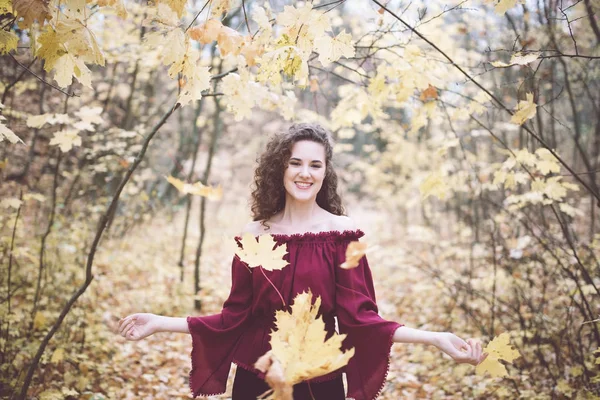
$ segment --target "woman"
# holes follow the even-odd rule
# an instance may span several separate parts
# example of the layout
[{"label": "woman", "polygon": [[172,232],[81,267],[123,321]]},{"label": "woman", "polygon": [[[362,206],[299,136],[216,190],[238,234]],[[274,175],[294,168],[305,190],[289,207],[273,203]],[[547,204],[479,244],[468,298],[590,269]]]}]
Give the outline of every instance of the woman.
[{"label": "woman", "polygon": [[345,250],[350,242],[357,240],[364,235],[345,214],[337,190],[337,177],[332,164],[332,146],[329,134],[320,126],[313,124],[295,124],[285,133],[277,135],[270,140],[255,172],[255,187],[252,193],[253,220],[242,231],[254,235],[271,234],[276,242],[287,247],[286,261],[290,264],[280,270],[267,271],[257,268],[251,269],[235,255],[232,264],[232,288],[220,314],[201,317],[174,318],[149,314],[133,314],[122,319],[119,325],[119,334],[130,340],[139,340],[156,332],[167,331],[191,333],[193,342],[190,387],[194,396],[224,393],[231,362],[238,364],[233,386],[232,400],[254,399],[269,389],[264,380],[265,374],[253,367],[256,360],[270,349],[269,334],[273,327],[275,311],[286,308],[297,294],[310,288],[314,296],[321,296],[321,312],[329,335],[335,331],[335,316],[341,333],[347,334],[343,348],[354,347],[355,353],[345,368],[294,386],[294,399],[343,400],[345,396],[341,373],[347,373],[348,396],[357,400],[371,400],[377,397],[384,385],[389,363],[389,354],[392,343],[421,343],[434,345],[458,362],[476,364],[483,360],[481,344],[474,340],[464,341],[451,333],[419,330],[379,318],[371,275],[366,256],[361,259],[358,267],[349,270],[338,268],[345,258]]}]

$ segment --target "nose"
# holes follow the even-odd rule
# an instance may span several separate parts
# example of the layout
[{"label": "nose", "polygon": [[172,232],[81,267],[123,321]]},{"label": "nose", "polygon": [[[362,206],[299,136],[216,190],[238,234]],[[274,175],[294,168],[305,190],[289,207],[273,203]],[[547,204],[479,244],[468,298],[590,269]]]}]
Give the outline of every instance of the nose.
[{"label": "nose", "polygon": [[309,171],[309,167],[308,165],[304,165],[301,169],[300,174],[302,177],[308,177],[310,176]]}]

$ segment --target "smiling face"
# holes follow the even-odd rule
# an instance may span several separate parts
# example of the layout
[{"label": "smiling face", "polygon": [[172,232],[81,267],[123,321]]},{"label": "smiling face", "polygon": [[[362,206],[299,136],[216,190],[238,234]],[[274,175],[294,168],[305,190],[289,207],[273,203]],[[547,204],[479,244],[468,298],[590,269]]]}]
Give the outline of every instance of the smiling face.
[{"label": "smiling face", "polygon": [[325,149],[323,145],[314,141],[301,140],[294,144],[291,151],[291,155],[284,173],[284,186],[286,190],[286,198],[290,197],[297,201],[315,201],[324,181],[326,169],[326,162]]}]

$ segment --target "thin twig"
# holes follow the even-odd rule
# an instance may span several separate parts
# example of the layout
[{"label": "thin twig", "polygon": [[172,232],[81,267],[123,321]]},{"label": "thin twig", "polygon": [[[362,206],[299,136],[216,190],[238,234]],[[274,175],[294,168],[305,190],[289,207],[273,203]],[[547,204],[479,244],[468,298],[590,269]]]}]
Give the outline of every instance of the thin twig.
[{"label": "thin twig", "polygon": [[9,55],[16,63],[27,71],[40,81],[45,84],[57,90],[70,97],[79,97],[79,96],[72,93],[70,94],[66,92],[60,88],[46,81],[33,72],[26,66],[22,64],[15,58],[13,54],[9,53]]},{"label": "thin twig", "polygon": [[187,32],[199,16],[206,7],[211,1],[212,0],[207,0],[207,1],[201,9],[196,15],[185,30],[185,32]]},{"label": "thin twig", "polygon": [[242,7],[244,15],[244,17],[247,29],[250,35],[253,36],[253,35],[250,28],[247,16],[245,5],[245,0],[242,0]]}]

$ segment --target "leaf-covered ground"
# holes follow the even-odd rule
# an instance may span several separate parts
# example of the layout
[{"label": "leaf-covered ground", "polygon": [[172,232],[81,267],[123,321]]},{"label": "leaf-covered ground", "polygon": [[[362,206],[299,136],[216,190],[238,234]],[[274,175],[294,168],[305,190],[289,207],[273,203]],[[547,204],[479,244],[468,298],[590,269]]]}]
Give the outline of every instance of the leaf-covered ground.
[{"label": "leaf-covered ground", "polygon": [[[145,398],[166,399],[191,397],[187,382],[190,364],[191,337],[183,334],[158,333],[139,342],[130,342],[111,332],[119,318],[134,312],[146,312],[183,317],[197,314],[192,308],[191,278],[193,259],[198,233],[192,230],[186,251],[185,284],[179,284],[180,269],[177,265],[181,243],[183,219],[178,217],[173,220],[158,219],[127,234],[125,238],[105,240],[95,262],[95,280],[81,304],[86,308],[85,344],[68,349],[66,358],[75,357],[81,362],[77,371],[73,363],[63,362],[42,369],[55,370],[57,382],[64,382],[64,387],[86,392],[85,398],[92,398],[91,393],[104,393],[108,398],[123,399]],[[384,215],[352,213],[359,225],[367,234],[364,240],[382,247],[368,258],[375,278],[379,306],[383,316],[413,327],[430,330],[449,330],[466,339],[470,328],[460,314],[453,311],[453,304],[436,283],[410,261],[417,248],[406,239],[406,233],[399,227],[389,226]],[[387,384],[381,399],[416,398],[478,398],[490,387],[494,380],[475,376],[473,366],[456,364],[435,348],[421,345],[394,344]],[[219,312],[230,288],[230,264],[235,246],[232,238],[244,223],[227,226],[225,221],[212,221],[212,225],[205,242],[201,276],[204,288],[199,296],[203,303],[202,315]],[[229,383],[227,394],[218,398],[227,398],[232,387]],[[230,378],[236,369],[233,365]]]}]

